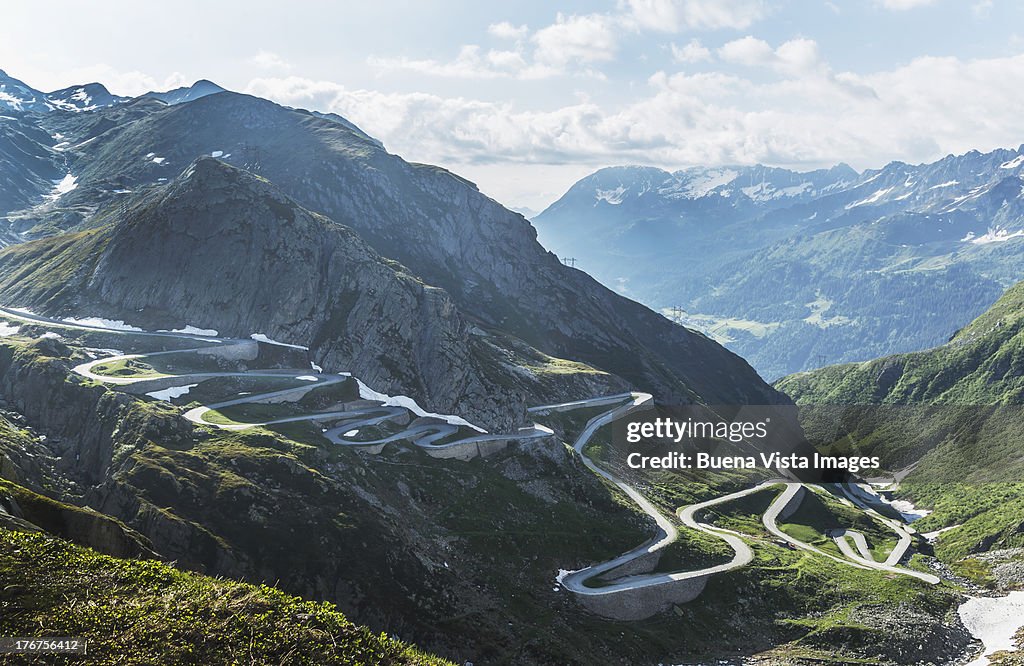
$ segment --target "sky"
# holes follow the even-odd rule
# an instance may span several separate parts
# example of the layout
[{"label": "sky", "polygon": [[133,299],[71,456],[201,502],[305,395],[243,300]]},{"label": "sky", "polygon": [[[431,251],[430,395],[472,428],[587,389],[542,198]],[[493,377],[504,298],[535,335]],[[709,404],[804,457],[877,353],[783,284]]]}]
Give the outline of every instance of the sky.
[{"label": "sky", "polygon": [[845,162],[858,169],[878,168],[895,159],[915,164],[966,151],[1024,144],[1024,4],[1016,0],[525,0],[500,4],[466,0],[289,3],[179,0],[173,4],[131,1],[6,0],[0,7],[0,69],[42,91],[98,80],[115,93],[133,95],[208,78],[231,90],[259,95],[287,105],[342,114],[409,161],[439,164],[477,183],[483,191],[509,207],[541,211],[582,177],[603,166],[643,163],[672,170],[688,166],[761,163],[806,171]]}]

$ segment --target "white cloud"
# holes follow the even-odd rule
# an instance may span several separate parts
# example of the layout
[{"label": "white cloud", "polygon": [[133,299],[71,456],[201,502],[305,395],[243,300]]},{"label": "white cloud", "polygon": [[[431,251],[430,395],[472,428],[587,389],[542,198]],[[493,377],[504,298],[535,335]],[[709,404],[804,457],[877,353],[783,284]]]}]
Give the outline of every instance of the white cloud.
[{"label": "white cloud", "polygon": [[515,52],[490,50],[484,53],[478,45],[465,45],[453,61],[444,62],[428,59],[419,60],[406,58],[368,58],[368,64],[383,69],[403,69],[436,76],[460,78],[495,78],[514,74],[515,70],[525,66],[522,56]]},{"label": "white cloud", "polygon": [[887,9],[895,11],[903,11],[933,4],[934,0],[880,0],[881,5]]},{"label": "white cloud", "polygon": [[718,51],[720,57],[727,62],[749,66],[768,65],[772,63],[775,57],[775,52],[766,41],[749,36],[725,43]]},{"label": "white cloud", "polygon": [[[489,79],[499,78],[538,79],[565,74],[581,74],[589,76],[601,76],[590,66],[614,59],[617,46],[614,22],[607,16],[598,14],[565,16],[559,13],[554,23],[537,31],[529,40],[517,39],[512,49],[496,49],[484,50],[478,45],[464,45],[452,61],[424,59],[370,57],[367,64],[382,69],[398,69],[445,77]],[[520,37],[525,34],[525,26],[515,27],[506,23],[490,25],[489,32],[496,35]]]},{"label": "white cloud", "polygon": [[695,63],[710,60],[712,56],[710,50],[706,47],[697,39],[693,39],[689,43],[682,47],[678,47],[674,42],[670,46],[674,61],[678,63]]},{"label": "white cloud", "polygon": [[[809,42],[793,40],[776,49],[747,44],[748,51],[769,59],[769,68],[789,68],[785,76],[763,81],[715,72],[652,75],[645,94],[636,94],[628,104],[609,108],[585,99],[558,108],[526,109],[516,102],[494,102],[421,93],[385,93],[369,90],[352,90],[334,83],[289,77],[254,80],[247,91],[288,104],[337,112],[383,140],[389,149],[413,160],[443,164],[473,179],[479,172],[493,175],[492,193],[502,199],[500,173],[529,173],[539,165],[563,165],[566,174],[610,164],[643,163],[674,167],[690,164],[762,163],[811,168],[846,161],[860,167],[879,166],[890,160],[928,161],[948,153],[1020,144],[1019,109],[1024,107],[1024,55],[994,59],[920,58],[894,69],[867,74],[832,73]],[[505,201],[538,206],[544,202],[522,197]],[[538,175],[534,181],[539,192],[552,186]],[[552,166],[545,178],[558,171]],[[516,191],[529,191],[522,183]]]},{"label": "white cloud", "polygon": [[614,58],[617,47],[617,42],[613,22],[608,16],[598,14],[565,16],[559,12],[555,23],[537,31],[531,39],[536,46],[535,57],[537,61],[555,67],[564,67],[571,62],[586,63],[608,61]]},{"label": "white cloud", "polygon": [[723,61],[746,66],[767,66],[787,75],[801,75],[816,72],[826,75],[830,72],[821,59],[817,43],[813,40],[802,38],[793,39],[783,43],[777,49],[773,49],[767,42],[750,36],[727,42],[717,51]]},{"label": "white cloud", "polygon": [[[767,14],[766,0],[619,0],[618,9],[613,13],[570,14],[558,13],[553,23],[537,30],[531,35],[527,25],[515,25],[508,21],[490,24],[486,30],[491,37],[515,41],[512,49],[485,51],[475,44],[464,45],[455,59],[448,61],[402,57],[371,57],[366,60],[372,66],[387,70],[407,70],[437,76],[465,78],[488,78],[511,77],[522,79],[536,79],[565,74],[580,74],[605,78],[593,66],[616,59],[621,34],[630,31],[676,32],[686,29],[745,28]],[[670,45],[675,61],[691,63],[709,60],[712,52],[695,39],[684,46]]]},{"label": "white cloud", "polygon": [[722,28],[745,29],[768,14],[768,9],[764,0],[628,0],[627,4],[632,18],[640,28],[666,32],[677,32],[689,29],[718,29]]},{"label": "white cloud", "polygon": [[276,69],[287,70],[291,68],[290,64],[277,54],[269,51],[261,50],[255,55],[249,58],[249,62],[260,68],[270,70]]},{"label": "white cloud", "polygon": [[521,39],[529,33],[528,26],[524,25],[516,26],[507,21],[496,23],[488,26],[487,30],[489,34],[500,39]]},{"label": "white cloud", "polygon": [[822,62],[819,52],[817,43],[813,40],[802,38],[797,38],[783,43],[776,50],[775,55],[779,66],[783,69],[790,72],[810,72],[822,66]]}]

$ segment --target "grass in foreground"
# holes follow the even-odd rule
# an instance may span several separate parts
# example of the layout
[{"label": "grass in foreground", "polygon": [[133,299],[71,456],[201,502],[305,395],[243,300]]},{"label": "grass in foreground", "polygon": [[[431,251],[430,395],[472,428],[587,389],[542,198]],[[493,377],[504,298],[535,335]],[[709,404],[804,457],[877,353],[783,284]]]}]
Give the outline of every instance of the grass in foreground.
[{"label": "grass in foreground", "polygon": [[[44,535],[0,530],[0,634],[11,636],[77,636],[87,639],[90,664],[200,663],[205,664],[357,664],[449,666],[450,662],[418,652],[412,647],[351,623],[331,604],[304,601],[267,586],[255,586],[183,572],[156,561],[115,559]],[[51,656],[30,663],[60,663]],[[68,664],[82,658],[70,655]]]}]

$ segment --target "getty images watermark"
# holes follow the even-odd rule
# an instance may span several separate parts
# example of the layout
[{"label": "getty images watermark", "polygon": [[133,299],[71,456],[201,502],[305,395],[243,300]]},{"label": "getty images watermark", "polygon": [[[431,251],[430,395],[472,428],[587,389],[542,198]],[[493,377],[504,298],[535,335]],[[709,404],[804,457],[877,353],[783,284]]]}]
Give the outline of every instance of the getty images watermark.
[{"label": "getty images watermark", "polygon": [[602,463],[627,475],[676,471],[694,474],[733,470],[764,470],[765,475],[783,474],[805,482],[835,482],[855,475],[868,480],[904,477],[911,465],[916,464],[906,481],[953,483],[1023,482],[1018,467],[1005,464],[1010,452],[1024,448],[1024,408],[1017,406],[940,405],[927,407],[854,405],[805,406],[783,405],[735,406],[660,405],[634,411],[614,422],[600,453]]}]

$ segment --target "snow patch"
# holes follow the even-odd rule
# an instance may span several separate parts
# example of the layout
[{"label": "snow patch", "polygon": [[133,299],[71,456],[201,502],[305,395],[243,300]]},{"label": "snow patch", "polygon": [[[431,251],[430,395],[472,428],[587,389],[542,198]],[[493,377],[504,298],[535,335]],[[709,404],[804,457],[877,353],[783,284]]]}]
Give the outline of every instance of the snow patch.
[{"label": "snow patch", "polygon": [[0,322],[0,338],[13,336],[19,333],[21,327],[12,325],[4,322]]},{"label": "snow patch", "polygon": [[965,237],[961,239],[961,242],[969,242],[976,245],[981,245],[1008,241],[1012,239],[1024,236],[1024,230],[1019,230],[1015,232],[1011,233],[1004,229],[997,228],[991,229],[985,234],[981,236],[976,236],[973,232],[969,232]]},{"label": "snow patch", "polygon": [[953,180],[933,186],[928,189],[933,190],[945,188],[954,186],[959,184],[959,180]]},{"label": "snow patch", "polygon": [[187,395],[192,388],[193,388],[199,385],[197,384],[184,385],[186,386],[171,387],[163,390],[146,393],[147,396],[154,398],[158,400],[167,401]]},{"label": "snow patch", "polygon": [[211,152],[211,157],[216,158],[222,157],[224,155],[223,151],[217,150]]},{"label": "snow patch", "polygon": [[735,181],[739,175],[737,171],[729,169],[699,169],[673,173],[677,180],[674,185],[659,189],[659,194],[674,195],[692,199],[705,197],[717,189]]},{"label": "snow patch", "polygon": [[969,599],[958,608],[958,614],[964,625],[974,637],[982,641],[984,648],[983,654],[967,666],[983,666],[990,663],[988,656],[998,651],[1014,649],[1014,635],[1019,628],[1024,625],[1024,591],[1014,591],[1003,597],[978,597]]},{"label": "snow patch", "polygon": [[948,531],[955,529],[961,525],[951,525],[953,526],[944,527],[934,531],[920,534],[925,538],[930,541],[937,539],[940,535]]},{"label": "snow patch", "polygon": [[932,511],[924,509],[917,509],[911,502],[904,500],[894,500],[890,502],[890,506],[900,513],[904,520],[909,523],[924,517],[928,515]]},{"label": "snow patch", "polygon": [[317,382],[318,380],[317,376],[307,375],[301,375],[303,376],[298,376],[294,379],[301,381],[313,382]]},{"label": "snow patch", "polygon": [[775,200],[787,197],[796,197],[813,190],[813,184],[810,182],[804,182],[798,185],[777,189],[769,183],[763,182],[755,186],[742,188],[741,191],[751,199],[758,202],[763,202]]},{"label": "snow patch", "polygon": [[[40,337],[42,339],[48,339],[63,340],[62,336],[55,332],[50,331],[42,334]],[[121,352],[117,351],[114,355],[121,355]]]},{"label": "snow patch", "polygon": [[264,334],[258,333],[254,333],[249,336],[250,338],[258,342],[296,349],[304,350],[308,351],[308,347],[286,343],[271,339]]},{"label": "snow patch", "polygon": [[420,417],[441,419],[451,425],[468,427],[483,433],[488,432],[460,417],[453,415],[447,415],[427,412],[420,407],[416,401],[407,396],[392,396],[372,390],[357,377],[360,399],[379,401],[385,406],[401,407],[410,411]]},{"label": "snow patch", "polygon": [[559,569],[554,581],[560,585],[564,585],[564,581],[565,577],[573,573],[577,573],[575,571]]},{"label": "snow patch", "polygon": [[143,332],[143,329],[129,325],[121,320],[112,320],[96,317],[86,317],[84,318],[66,318],[62,319],[63,322],[75,325],[112,330],[136,332]]},{"label": "snow patch", "polygon": [[315,370],[317,372],[322,374],[323,372],[323,368],[315,363],[311,361],[310,363],[311,369]]},{"label": "snow patch", "polygon": [[54,187],[50,194],[48,195],[50,200],[55,200],[67,193],[77,188],[77,178],[68,172],[60,181],[54,181]]},{"label": "snow patch", "polygon": [[199,328],[191,325],[187,325],[182,328],[170,330],[162,330],[158,332],[165,332],[201,336],[218,336],[218,331],[214,329],[207,329]]},{"label": "snow patch", "polygon": [[150,162],[157,164],[157,165],[161,165],[166,161],[166,157],[153,157]]},{"label": "snow patch", "polygon": [[911,523],[931,513],[931,510],[917,509],[911,502],[904,500],[889,500],[877,493],[873,487],[869,484],[857,483],[851,483],[846,486],[869,503],[881,503],[886,504],[899,513],[906,523]]},{"label": "snow patch", "polygon": [[870,196],[864,199],[854,203],[849,204],[844,208],[848,210],[857,207],[872,204],[877,202],[894,189],[893,187],[877,190]]},{"label": "snow patch", "polygon": [[626,187],[621,185],[614,189],[600,189],[596,190],[595,199],[597,202],[603,201],[611,205],[617,205],[621,204],[627,191]]},{"label": "snow patch", "polygon": [[1000,169],[1013,169],[1018,167],[1024,164],[1024,155],[1020,155],[1012,160],[1006,162],[1000,165]]}]

